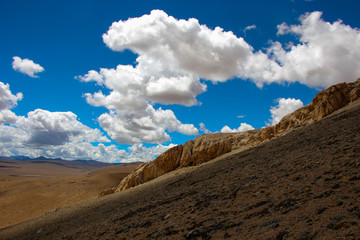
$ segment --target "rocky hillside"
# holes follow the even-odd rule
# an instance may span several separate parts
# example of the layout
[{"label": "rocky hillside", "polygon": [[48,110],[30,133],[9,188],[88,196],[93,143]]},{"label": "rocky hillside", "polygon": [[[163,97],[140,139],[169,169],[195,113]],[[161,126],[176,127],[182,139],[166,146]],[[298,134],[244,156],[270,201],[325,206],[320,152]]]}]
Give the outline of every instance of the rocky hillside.
[{"label": "rocky hillside", "polygon": [[8,240],[55,239],[177,239],[198,240],[202,239],[297,240],[314,240],[335,239],[358,240],[360,233],[360,99],[315,123],[302,127],[247,150],[191,168],[181,168],[139,186],[69,207],[63,208],[27,222],[0,230],[0,239]]},{"label": "rocky hillside", "polygon": [[356,100],[360,97],[360,78],[355,83],[340,83],[318,93],[311,103],[284,117],[278,124],[261,129],[238,133],[219,134],[208,134],[200,136],[183,144],[170,149],[162,154],[154,160],[141,165],[129,175],[121,181],[116,191],[121,191],[148,181],[179,168],[196,165],[206,162],[227,153],[234,151],[238,152],[260,144],[276,137],[287,133],[299,127],[309,125],[322,119],[337,110]]}]

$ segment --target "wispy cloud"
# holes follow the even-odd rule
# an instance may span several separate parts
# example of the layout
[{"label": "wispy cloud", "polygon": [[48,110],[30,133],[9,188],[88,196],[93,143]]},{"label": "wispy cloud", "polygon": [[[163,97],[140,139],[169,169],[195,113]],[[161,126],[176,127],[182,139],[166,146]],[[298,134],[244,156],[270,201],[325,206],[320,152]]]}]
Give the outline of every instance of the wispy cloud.
[{"label": "wispy cloud", "polygon": [[246,27],[245,28],[243,31],[245,35],[247,31],[248,33],[248,31],[256,29],[257,26],[254,24],[252,25],[250,25]]},{"label": "wispy cloud", "polygon": [[200,131],[205,132],[203,133],[207,134],[212,132],[206,128],[204,123],[201,122],[199,125],[200,127]]}]

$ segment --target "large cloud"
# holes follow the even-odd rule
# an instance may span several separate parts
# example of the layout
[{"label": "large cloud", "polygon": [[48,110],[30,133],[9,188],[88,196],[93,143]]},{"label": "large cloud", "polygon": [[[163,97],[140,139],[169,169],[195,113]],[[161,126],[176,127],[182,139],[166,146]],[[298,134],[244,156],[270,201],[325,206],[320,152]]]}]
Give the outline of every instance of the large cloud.
[{"label": "large cloud", "polygon": [[[225,31],[218,26],[213,30],[204,25],[200,25],[197,19],[192,18],[188,20],[178,20],[160,10],[154,10],[148,15],[144,15],[138,18],[131,18],[125,21],[114,22],[108,31],[103,37],[105,44],[114,51],[121,51],[129,49],[139,55],[136,68],[140,71],[140,75],[151,77],[156,83],[157,89],[162,90],[165,95],[171,93],[176,96],[184,92],[184,82],[192,82],[191,86],[199,86],[199,79],[224,82],[235,77],[253,80],[258,86],[275,81],[280,81],[281,66],[274,60],[269,58],[267,54],[260,51],[254,52],[252,46],[245,42],[243,38],[236,36],[232,31]],[[197,94],[201,93],[207,89],[197,87],[190,99],[193,103]],[[165,103],[158,97],[153,97],[156,102]],[[171,86],[172,93],[164,86]],[[187,105],[182,101],[173,103]],[[181,81],[185,77],[188,81]]]},{"label": "large cloud", "polygon": [[137,18],[131,18],[126,21],[114,22],[103,38],[107,46],[113,50],[118,51],[128,49],[140,55],[137,61],[141,75],[148,74],[156,79],[166,74],[171,74],[173,78],[168,78],[160,85],[171,85],[185,75],[213,81],[226,81],[234,77],[238,77],[253,80],[259,87],[265,83],[282,82],[299,82],[314,87],[325,87],[343,81],[352,81],[360,76],[360,31],[342,23],[340,19],[332,24],[321,19],[322,12],[313,12],[300,17],[300,25],[289,26],[285,23],[278,25],[278,35],[291,33],[299,36],[299,43],[288,50],[284,49],[280,43],[275,41],[265,53],[261,51],[254,52],[252,47],[241,38],[218,27],[212,30],[204,25],[200,25],[197,19],[178,20],[159,10],[154,10],[150,14]]},{"label": "large cloud", "polygon": [[15,71],[18,71],[27,75],[33,78],[39,77],[34,74],[44,71],[44,68],[38,64],[33,62],[34,61],[24,58],[26,59],[21,59],[20,57],[16,56],[14,56],[13,59],[12,66]]},{"label": "large cloud", "polygon": [[94,106],[103,106],[109,109],[109,113],[102,114],[98,119],[101,127],[107,132],[110,137],[120,143],[124,143],[131,144],[144,142],[153,143],[160,143],[171,140],[167,132],[178,132],[188,135],[198,135],[198,130],[191,124],[182,124],[171,110],[155,109],[150,102],[159,102],[165,104],[177,103],[187,105],[192,105],[197,103],[195,98],[198,93],[203,91],[207,87],[199,82],[199,78],[195,81],[186,77],[169,81],[165,76],[158,79],[144,75],[139,69],[140,67],[124,66],[120,65],[115,69],[102,69],[98,72],[91,70],[86,75],[77,77],[84,82],[94,81],[99,85],[104,86],[112,91],[107,96],[100,91],[93,94],[89,93],[85,94],[87,102]]},{"label": "large cloud", "polygon": [[325,21],[321,18],[322,12],[313,12],[300,17],[301,25],[294,25],[288,26],[285,22],[278,26],[278,35],[289,34],[294,34],[299,36],[300,43],[291,47],[290,51],[285,51],[279,42],[275,42],[269,51],[282,66],[281,72],[276,80],[280,78],[290,82],[298,81],[309,86],[315,86],[326,87],[343,81],[350,82],[356,80],[360,75],[360,30],[343,24],[341,20],[331,23]]},{"label": "large cloud", "polygon": [[[213,31],[204,25],[200,25],[197,19],[192,18],[188,20],[178,20],[173,17],[169,16],[164,12],[160,10],[153,10],[150,15],[145,15],[138,18],[132,18],[126,21],[122,21],[114,22],[106,34],[103,35],[103,39],[107,46],[113,50],[118,51],[129,49],[141,56],[145,56],[153,61],[159,61],[170,71],[176,69],[180,69],[204,79],[219,81],[225,81],[237,75],[239,62],[246,60],[251,52],[251,47],[241,38],[236,37],[232,32],[226,32],[218,26]],[[139,59],[144,64],[143,59]]]},{"label": "large cloud", "polygon": [[271,107],[270,111],[271,113],[271,117],[270,121],[271,125],[274,125],[278,123],[282,118],[283,117],[288,114],[291,113],[300,108],[303,107],[303,103],[300,99],[290,98],[284,99],[286,98],[281,98],[277,99],[277,101],[278,104],[279,105]]},{"label": "large cloud", "polygon": [[48,146],[63,146],[68,143],[76,144],[80,144],[85,142],[89,143],[98,142],[111,142],[108,138],[101,133],[99,129],[92,129],[78,121],[76,115],[71,112],[51,112],[37,108],[36,110],[29,112],[26,117],[22,116],[17,116],[9,110],[0,111],[0,118],[2,134],[2,142],[6,142],[19,148],[42,148]]},{"label": "large cloud", "polygon": [[[116,69],[110,69],[102,68],[99,72],[91,70],[86,74],[77,78],[85,82],[94,81],[99,85],[112,90],[111,94],[105,97],[101,92],[93,94],[86,94],[87,99],[93,105],[105,105],[114,109],[125,108],[129,110],[137,110],[147,108],[146,100],[167,105],[170,104],[179,104],[189,106],[198,104],[196,96],[206,90],[206,85],[200,82],[200,79],[191,74],[187,74],[178,72],[165,73],[161,67],[149,60],[145,60],[147,66],[142,62],[135,68],[129,65],[118,65]],[[145,59],[145,57],[140,57],[137,59]]]},{"label": "large cloud", "polygon": [[151,143],[160,143],[172,140],[166,131],[167,130],[170,132],[179,132],[188,135],[197,135],[198,131],[193,124],[183,124],[179,121],[171,110],[163,110],[160,108],[156,110],[149,104],[147,108],[141,111],[131,112],[124,111],[105,113],[98,118],[100,125],[103,129],[107,131],[108,135],[119,143],[124,143],[131,144],[144,142]]},{"label": "large cloud", "polygon": [[15,125],[28,132],[28,138],[24,143],[31,145],[62,145],[69,141],[74,142],[110,142],[110,140],[101,133],[99,129],[92,129],[78,121],[76,115],[71,112],[51,112],[41,109],[37,109],[34,111],[29,112],[27,117],[19,117]]}]

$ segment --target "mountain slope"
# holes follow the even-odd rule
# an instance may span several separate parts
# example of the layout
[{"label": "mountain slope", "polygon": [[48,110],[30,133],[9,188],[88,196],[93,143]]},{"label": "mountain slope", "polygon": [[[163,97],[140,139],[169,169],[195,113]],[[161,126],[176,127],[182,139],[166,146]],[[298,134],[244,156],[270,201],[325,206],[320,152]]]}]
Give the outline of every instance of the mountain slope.
[{"label": "mountain slope", "polygon": [[360,78],[355,83],[342,83],[334,85],[322,91],[316,95],[311,103],[283,117],[278,124],[264,128],[245,132],[222,134],[224,133],[202,135],[181,145],[179,145],[167,151],[154,160],[141,165],[133,172],[121,181],[116,191],[121,191],[148,181],[178,168],[200,164],[206,162],[229,152],[234,151],[239,152],[267,141],[276,137],[287,133],[299,127],[308,125],[320,120],[335,111],[354,101],[360,97]]},{"label": "mountain slope", "polygon": [[58,211],[19,225],[0,230],[0,239],[226,239],[358,239],[360,235],[360,153],[360,101],[356,101],[325,118],[313,124],[299,128],[285,135],[236,154],[192,168],[178,170],[136,187]]}]

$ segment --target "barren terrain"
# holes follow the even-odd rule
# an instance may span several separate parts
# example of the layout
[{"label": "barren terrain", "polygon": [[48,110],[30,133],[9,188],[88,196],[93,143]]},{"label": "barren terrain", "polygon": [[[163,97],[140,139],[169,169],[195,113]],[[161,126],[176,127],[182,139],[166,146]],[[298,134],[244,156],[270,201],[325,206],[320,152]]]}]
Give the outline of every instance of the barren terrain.
[{"label": "barren terrain", "polygon": [[50,211],[53,212],[59,208],[95,198],[104,189],[117,186],[118,182],[136,167],[137,164],[122,165],[96,169],[101,166],[92,166],[82,163],[59,161],[35,161],[4,160],[0,160],[0,228],[10,226],[42,215]]},{"label": "barren terrain", "polygon": [[0,230],[0,239],[298,239],[360,239],[360,102],[357,101],[314,124],[299,128],[285,135],[242,152],[225,156],[197,167],[185,168],[170,173],[154,180],[130,189],[61,209],[24,223]]}]

